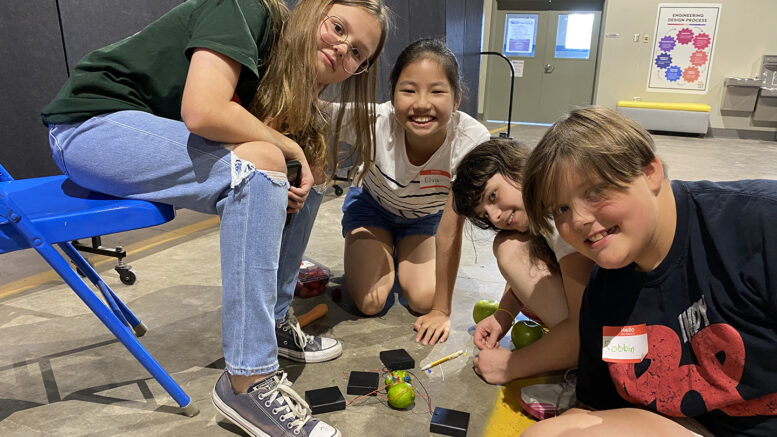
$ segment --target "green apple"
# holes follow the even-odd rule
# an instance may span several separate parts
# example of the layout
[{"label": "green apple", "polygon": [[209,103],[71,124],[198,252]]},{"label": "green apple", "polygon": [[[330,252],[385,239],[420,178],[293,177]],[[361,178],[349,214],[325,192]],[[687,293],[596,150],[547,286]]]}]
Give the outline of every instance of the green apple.
[{"label": "green apple", "polygon": [[493,300],[484,299],[477,302],[474,307],[473,312],[473,318],[476,323],[480,323],[479,322],[495,313],[499,305],[499,301]]},{"label": "green apple", "polygon": [[511,339],[516,349],[519,349],[533,343],[541,338],[544,334],[544,328],[539,324],[530,320],[521,320],[514,325],[511,331]]},{"label": "green apple", "polygon": [[385,380],[385,384],[390,386],[399,382],[410,382],[410,379],[407,374],[404,370],[395,370],[386,375]]},{"label": "green apple", "polygon": [[388,401],[391,406],[397,409],[404,409],[409,407],[413,404],[415,397],[414,387],[410,384],[406,382],[399,382],[388,387]]}]

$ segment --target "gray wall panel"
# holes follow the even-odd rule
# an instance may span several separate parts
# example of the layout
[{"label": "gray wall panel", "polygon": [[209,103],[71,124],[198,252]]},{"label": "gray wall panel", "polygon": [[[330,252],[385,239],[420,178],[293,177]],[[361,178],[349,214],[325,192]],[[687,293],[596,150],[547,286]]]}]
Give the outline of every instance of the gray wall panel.
[{"label": "gray wall panel", "polygon": [[60,9],[63,32],[66,46],[68,66],[71,70],[79,60],[89,52],[125,38],[135,33],[180,3],[180,0],[60,0]]},{"label": "gray wall panel", "polygon": [[603,10],[603,6],[604,0],[513,0],[497,0],[497,10],[527,10],[534,11],[539,10],[580,11]]},{"label": "gray wall panel", "polygon": [[388,82],[389,74],[398,55],[409,43],[421,38],[442,38],[457,57],[461,68],[463,81],[469,91],[460,109],[475,117],[477,110],[477,81],[479,76],[480,60],[476,52],[480,52],[483,6],[482,0],[384,0],[393,13],[393,28],[381,58],[381,76],[378,86],[379,101],[390,100],[390,86]]},{"label": "gray wall panel", "polygon": [[3,12],[0,16],[0,58],[4,61],[0,73],[0,142],[0,161],[14,177],[19,178],[59,174],[49,152],[47,131],[40,118],[40,109],[54,97],[67,76],[59,27],[55,0],[4,1]]},{"label": "gray wall panel", "polygon": [[446,34],[446,0],[410,0],[409,22],[411,31],[411,40],[422,38],[445,38]]},{"label": "gray wall panel", "polygon": [[387,0],[386,5],[391,9],[393,18],[392,23],[393,26],[387,39],[381,58],[381,63],[380,74],[378,85],[378,100],[382,102],[391,99],[391,92],[389,80],[391,71],[397,58],[403,49],[412,41],[411,37],[410,18],[410,0]]},{"label": "gray wall panel", "polygon": [[466,23],[466,0],[447,0],[445,14],[446,20],[445,34],[447,45],[460,61],[463,55]]},{"label": "gray wall panel", "polygon": [[446,17],[446,45],[454,54],[458,60],[462,84],[465,92],[461,103],[460,109],[465,112],[468,100],[468,94],[466,91],[469,87],[467,78],[464,74],[464,55],[465,33],[466,22],[465,19],[465,0],[450,0],[446,2],[446,9],[445,13]]},{"label": "gray wall panel", "polygon": [[479,1],[467,0],[465,10],[465,23],[463,56],[459,59],[463,76],[468,88],[468,98],[460,109],[473,117],[477,117],[477,96],[481,57],[479,53],[481,49],[483,18],[483,2]]},{"label": "gray wall panel", "polygon": [[[59,173],[50,156],[46,129],[40,121],[40,109],[52,99],[66,79],[69,70],[88,52],[131,35],[178,4],[182,0],[58,0],[27,0],[6,2],[0,20],[0,55],[4,61],[0,74],[0,95],[2,99],[0,110],[0,161],[16,177],[32,177]],[[423,37],[445,38],[458,59],[471,96],[460,109],[474,115],[476,102],[474,92],[479,71],[479,57],[472,54],[480,50],[483,0],[384,0],[393,13],[394,24],[381,58],[378,98],[381,102],[390,99],[389,74],[398,55],[410,42]],[[285,0],[292,5],[295,0]]]}]

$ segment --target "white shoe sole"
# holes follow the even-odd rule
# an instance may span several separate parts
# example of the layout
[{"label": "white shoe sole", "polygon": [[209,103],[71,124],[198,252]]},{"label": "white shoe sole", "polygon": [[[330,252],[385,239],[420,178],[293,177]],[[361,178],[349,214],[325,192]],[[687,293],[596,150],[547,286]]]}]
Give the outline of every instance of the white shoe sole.
[{"label": "white shoe sole", "polygon": [[302,351],[299,351],[278,347],[278,355],[294,361],[306,363],[315,363],[329,361],[334,359],[342,355],[342,344],[338,342],[337,345],[325,350],[314,352],[310,352],[306,353]]},{"label": "white shoe sole", "polygon": [[[214,387],[211,400],[216,409],[228,420],[240,428],[250,436],[261,437],[273,437],[270,435],[265,433],[260,429],[256,427],[251,423],[247,421],[239,414],[221,400],[216,391],[215,387]],[[342,437],[340,431],[335,427],[335,434],[331,437]]]},{"label": "white shoe sole", "polygon": [[264,437],[272,437],[250,423],[220,399],[214,387],[212,394],[212,401],[217,410],[226,418],[251,436]]}]

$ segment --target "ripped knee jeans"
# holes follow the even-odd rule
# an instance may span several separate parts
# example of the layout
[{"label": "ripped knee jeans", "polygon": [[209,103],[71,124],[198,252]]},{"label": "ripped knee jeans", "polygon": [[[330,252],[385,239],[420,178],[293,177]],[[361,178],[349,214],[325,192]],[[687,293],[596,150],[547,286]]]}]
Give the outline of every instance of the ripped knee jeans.
[{"label": "ripped knee jeans", "polygon": [[222,290],[222,344],[229,373],[247,375],[270,372],[278,368],[276,340],[273,333],[275,321],[283,318],[293,295],[292,275],[295,277],[322,194],[312,191],[308,201],[284,232],[289,185],[285,174],[255,169],[250,163],[241,160],[223,145],[192,134],[182,122],[163,118],[139,111],[121,111],[95,116],[81,123],[50,125],[50,141],[53,158],[61,170],[76,183],[88,189],[122,197],[154,201],[221,216],[220,235]]}]

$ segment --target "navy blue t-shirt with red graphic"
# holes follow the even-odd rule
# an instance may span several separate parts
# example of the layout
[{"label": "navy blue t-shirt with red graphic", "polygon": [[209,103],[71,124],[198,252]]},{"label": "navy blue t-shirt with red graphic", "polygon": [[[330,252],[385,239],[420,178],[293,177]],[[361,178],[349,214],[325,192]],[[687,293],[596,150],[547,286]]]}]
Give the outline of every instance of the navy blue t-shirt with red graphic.
[{"label": "navy blue t-shirt with red graphic", "polygon": [[[717,436],[777,436],[777,181],[750,180],[718,183],[673,181],[671,185],[677,206],[677,225],[674,240],[668,255],[654,271],[640,273],[632,266],[614,270],[595,268],[583,298],[580,319],[581,344],[577,388],[578,399],[592,408],[603,409],[639,406],[673,417],[692,416]],[[647,327],[648,354],[636,363],[602,361],[603,328],[642,325]]]}]

